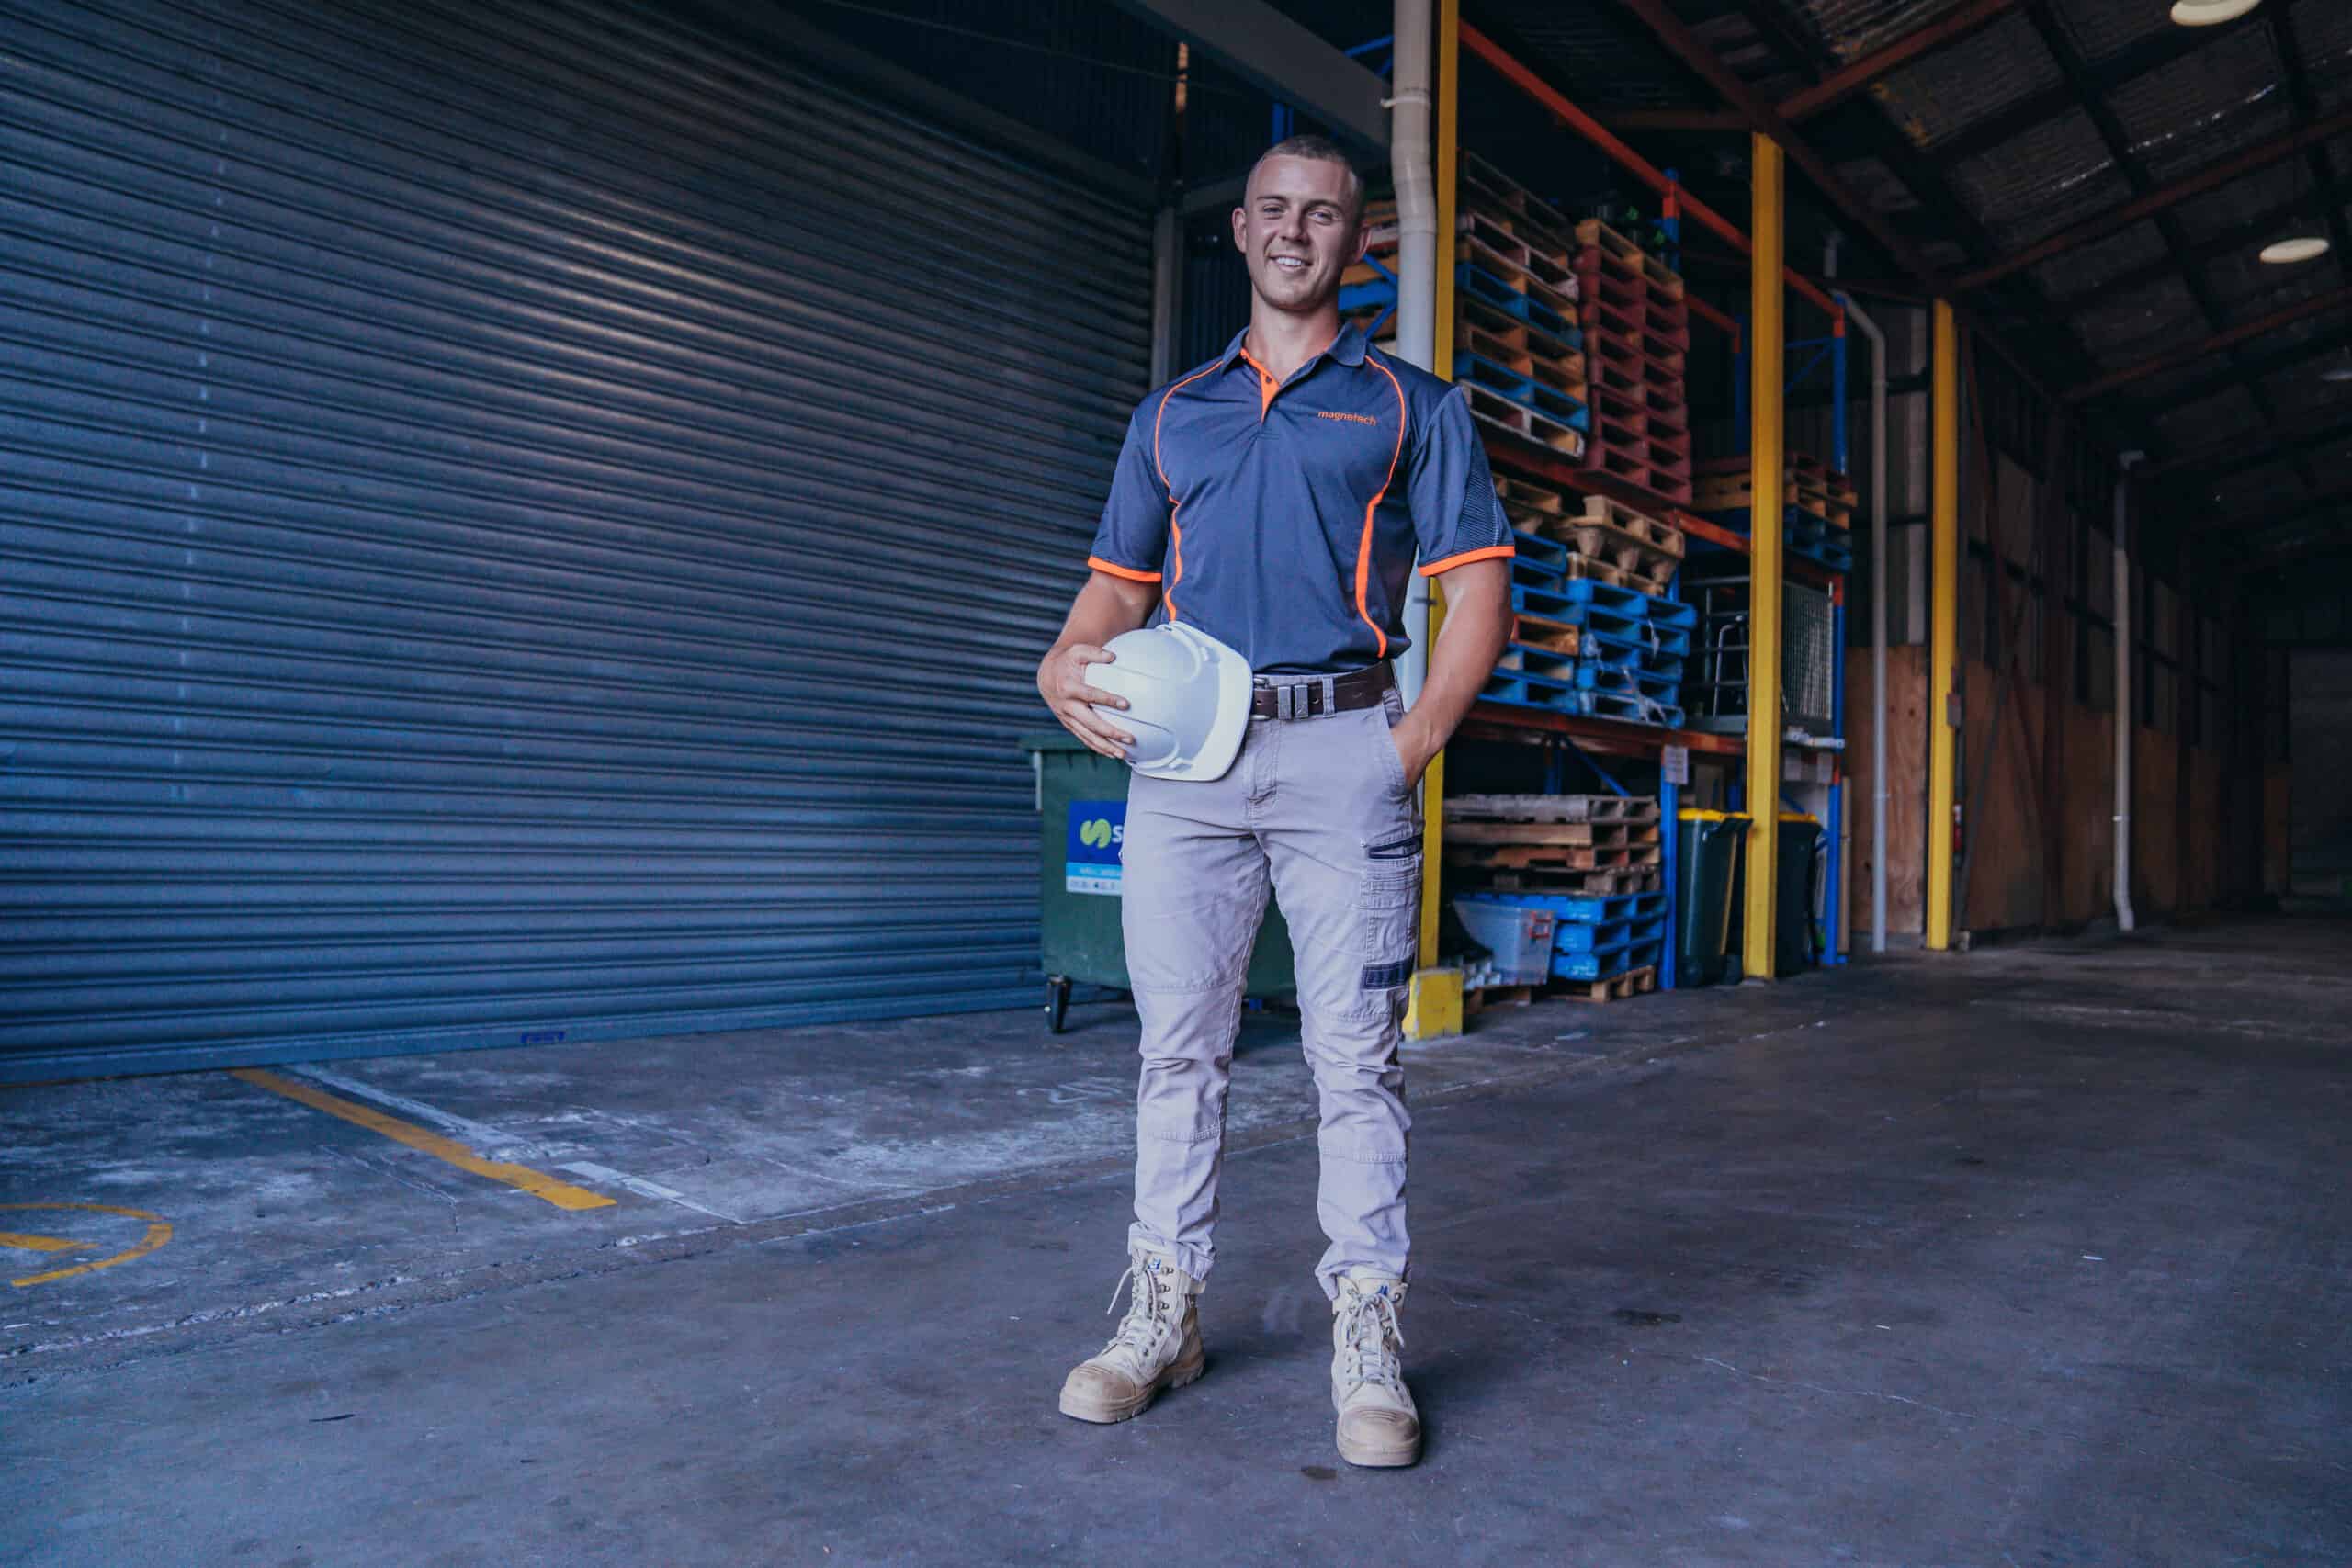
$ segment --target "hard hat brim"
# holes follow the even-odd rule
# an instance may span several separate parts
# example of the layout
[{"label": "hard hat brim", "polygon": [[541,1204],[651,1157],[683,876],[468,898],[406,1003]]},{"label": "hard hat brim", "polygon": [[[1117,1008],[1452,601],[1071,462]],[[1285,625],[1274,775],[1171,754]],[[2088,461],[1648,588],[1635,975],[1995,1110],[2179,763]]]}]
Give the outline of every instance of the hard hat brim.
[{"label": "hard hat brim", "polygon": [[1194,626],[1170,622],[1164,629],[1185,637],[1204,652],[1216,671],[1217,695],[1216,717],[1199,750],[1193,756],[1161,766],[1135,766],[1133,771],[1147,777],[1190,782],[1213,782],[1228,773],[1238,756],[1250,723],[1253,694],[1252,671],[1241,654]]}]

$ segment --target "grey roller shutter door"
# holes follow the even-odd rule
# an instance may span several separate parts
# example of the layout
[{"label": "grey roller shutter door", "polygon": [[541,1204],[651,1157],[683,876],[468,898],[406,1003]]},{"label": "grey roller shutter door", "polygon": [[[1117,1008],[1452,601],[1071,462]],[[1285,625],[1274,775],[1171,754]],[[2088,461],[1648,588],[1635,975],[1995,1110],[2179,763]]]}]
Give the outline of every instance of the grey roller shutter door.
[{"label": "grey roller shutter door", "polygon": [[4,3],[0,64],[0,1077],[616,1036],[1012,1006],[1035,998],[1037,875],[1031,776],[1013,739],[1042,720],[1031,671],[1072,591],[1128,410],[1146,389],[1149,218],[661,13],[616,4]]}]

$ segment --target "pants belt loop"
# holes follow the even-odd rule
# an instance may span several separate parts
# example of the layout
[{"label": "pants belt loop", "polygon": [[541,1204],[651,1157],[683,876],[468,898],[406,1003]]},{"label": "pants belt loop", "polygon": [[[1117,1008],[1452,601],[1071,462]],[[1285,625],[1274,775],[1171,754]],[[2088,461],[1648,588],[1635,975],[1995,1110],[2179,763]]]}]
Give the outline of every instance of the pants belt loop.
[{"label": "pants belt loop", "polygon": [[1335,715],[1339,710],[1336,678],[1327,675],[1320,679],[1319,686],[1324,715]]}]

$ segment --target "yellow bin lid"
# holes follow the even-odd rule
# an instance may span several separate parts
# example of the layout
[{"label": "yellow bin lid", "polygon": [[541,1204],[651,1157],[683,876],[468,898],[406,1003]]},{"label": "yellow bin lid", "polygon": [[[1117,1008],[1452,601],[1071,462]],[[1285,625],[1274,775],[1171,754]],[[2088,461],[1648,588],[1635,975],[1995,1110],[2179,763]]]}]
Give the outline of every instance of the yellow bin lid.
[{"label": "yellow bin lid", "polygon": [[1681,809],[1677,812],[1679,819],[1686,821],[1751,821],[1752,818],[1745,813],[1732,812],[1706,809]]}]

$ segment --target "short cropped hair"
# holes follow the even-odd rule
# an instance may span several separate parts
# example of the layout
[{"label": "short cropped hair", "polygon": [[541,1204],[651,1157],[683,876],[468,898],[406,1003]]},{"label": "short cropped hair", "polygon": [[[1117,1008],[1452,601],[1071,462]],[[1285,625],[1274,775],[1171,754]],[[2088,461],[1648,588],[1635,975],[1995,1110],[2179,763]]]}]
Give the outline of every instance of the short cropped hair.
[{"label": "short cropped hair", "polygon": [[1314,134],[1302,134],[1290,137],[1270,147],[1251,166],[1249,177],[1253,179],[1259,167],[1267,160],[1277,157],[1292,157],[1339,164],[1348,173],[1351,220],[1362,220],[1365,207],[1366,187],[1364,179],[1343,150],[1329,138]]}]

